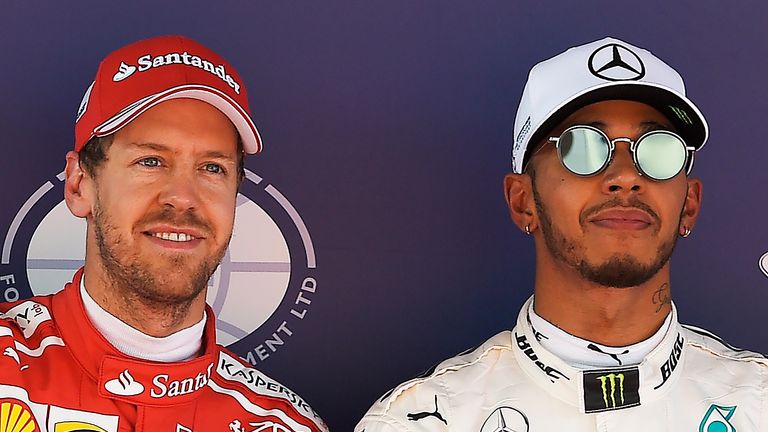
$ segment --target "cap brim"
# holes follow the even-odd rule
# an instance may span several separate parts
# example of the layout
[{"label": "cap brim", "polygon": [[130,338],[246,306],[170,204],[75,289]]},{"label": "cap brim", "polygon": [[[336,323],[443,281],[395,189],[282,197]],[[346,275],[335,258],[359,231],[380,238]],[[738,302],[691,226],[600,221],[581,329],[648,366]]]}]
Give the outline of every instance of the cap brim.
[{"label": "cap brim", "polygon": [[201,85],[184,85],[172,88],[159,93],[148,96],[128,106],[105,122],[95,128],[93,132],[93,136],[105,136],[116,132],[147,110],[160,103],[174,99],[187,98],[200,100],[208,103],[217,108],[229,118],[236,128],[243,142],[243,148],[246,153],[253,154],[260,152],[262,148],[261,137],[254,123],[246,111],[232,98],[215,88]]},{"label": "cap brim", "polygon": [[523,164],[524,167],[531,153],[541,140],[577,110],[593,103],[609,100],[627,100],[640,102],[651,106],[658,110],[670,120],[675,127],[677,132],[685,141],[689,145],[700,151],[708,139],[708,125],[701,112],[687,97],[668,87],[646,82],[624,81],[622,82],[612,82],[589,88],[573,96],[551,111],[534,130],[529,139]]}]

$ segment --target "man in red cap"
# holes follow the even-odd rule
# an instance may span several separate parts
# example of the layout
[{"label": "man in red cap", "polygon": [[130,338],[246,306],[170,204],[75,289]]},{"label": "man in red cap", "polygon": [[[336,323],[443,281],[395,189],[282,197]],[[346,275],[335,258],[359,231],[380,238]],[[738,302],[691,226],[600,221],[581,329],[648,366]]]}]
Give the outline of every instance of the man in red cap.
[{"label": "man in red cap", "polygon": [[212,309],[205,304],[207,282],[226,251],[233,229],[237,191],[244,172],[243,156],[261,151],[261,140],[249,113],[246,89],[240,76],[226,60],[198,43],[182,36],[164,36],[141,41],[117,50],[101,62],[94,82],[87,90],[77,115],[74,150],[67,153],[65,199],[72,214],[87,220],[85,265],[61,293],[0,305],[0,421],[1,431],[215,431],[249,432],[257,430],[318,432],[328,429],[304,399],[241,360],[215,342],[215,319]]}]

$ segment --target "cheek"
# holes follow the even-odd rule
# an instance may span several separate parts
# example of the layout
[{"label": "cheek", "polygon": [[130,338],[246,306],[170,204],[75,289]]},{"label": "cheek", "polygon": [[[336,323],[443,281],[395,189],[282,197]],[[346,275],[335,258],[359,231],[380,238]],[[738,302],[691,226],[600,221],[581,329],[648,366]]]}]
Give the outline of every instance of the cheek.
[{"label": "cheek", "polygon": [[202,198],[203,209],[210,221],[223,236],[227,236],[231,231],[234,223],[236,200],[236,194],[230,190],[225,190],[218,189],[204,194]]},{"label": "cheek", "polygon": [[586,202],[586,198],[590,196],[591,187],[578,179],[570,179],[570,181],[562,176],[551,176],[547,186],[544,191],[540,191],[542,203],[549,217],[557,228],[562,231],[568,231],[581,230],[580,223],[580,217]]},{"label": "cheek", "polygon": [[108,216],[107,223],[114,226],[118,226],[137,218],[143,211],[150,195],[143,190],[132,185],[109,183],[104,183],[98,188],[97,197],[98,195],[97,203],[102,213]]},{"label": "cheek", "polygon": [[685,204],[687,188],[684,184],[682,187],[668,188],[664,188],[657,193],[658,199],[660,216],[664,222],[676,229],[678,223]]}]

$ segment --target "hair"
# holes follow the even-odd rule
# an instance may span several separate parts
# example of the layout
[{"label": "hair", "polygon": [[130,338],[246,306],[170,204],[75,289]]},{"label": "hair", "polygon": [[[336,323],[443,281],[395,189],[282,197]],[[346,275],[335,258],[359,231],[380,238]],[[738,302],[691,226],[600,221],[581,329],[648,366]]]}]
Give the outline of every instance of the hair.
[{"label": "hair", "polygon": [[[98,170],[102,163],[108,159],[107,152],[114,139],[114,134],[110,134],[102,137],[97,136],[90,139],[82,149],[78,153],[80,166],[91,176],[96,178]],[[244,162],[244,151],[242,139],[238,132],[237,137],[237,164],[238,184],[242,181],[245,175]]]}]

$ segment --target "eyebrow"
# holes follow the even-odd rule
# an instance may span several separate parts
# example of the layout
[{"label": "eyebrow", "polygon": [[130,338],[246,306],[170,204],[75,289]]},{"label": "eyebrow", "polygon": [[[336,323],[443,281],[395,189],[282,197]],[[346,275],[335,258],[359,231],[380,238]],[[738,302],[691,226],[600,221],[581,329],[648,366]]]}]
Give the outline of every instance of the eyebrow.
[{"label": "eyebrow", "polygon": [[[670,125],[666,125],[655,121],[644,121],[639,124],[640,135],[653,131],[658,130],[663,130],[675,132],[674,128]],[[600,129],[601,131],[605,131],[606,123],[599,121],[595,121],[584,124]]]},{"label": "eyebrow", "polygon": [[[162,144],[151,142],[132,142],[127,144],[134,149],[148,149],[160,152],[172,152],[174,151],[167,146]],[[234,161],[236,158],[223,152],[214,150],[203,152],[203,156],[207,158],[221,159],[230,161]]]},{"label": "eyebrow", "polygon": [[150,142],[132,142],[127,145],[137,149],[149,149],[157,151],[171,151],[167,146],[161,144]]}]

